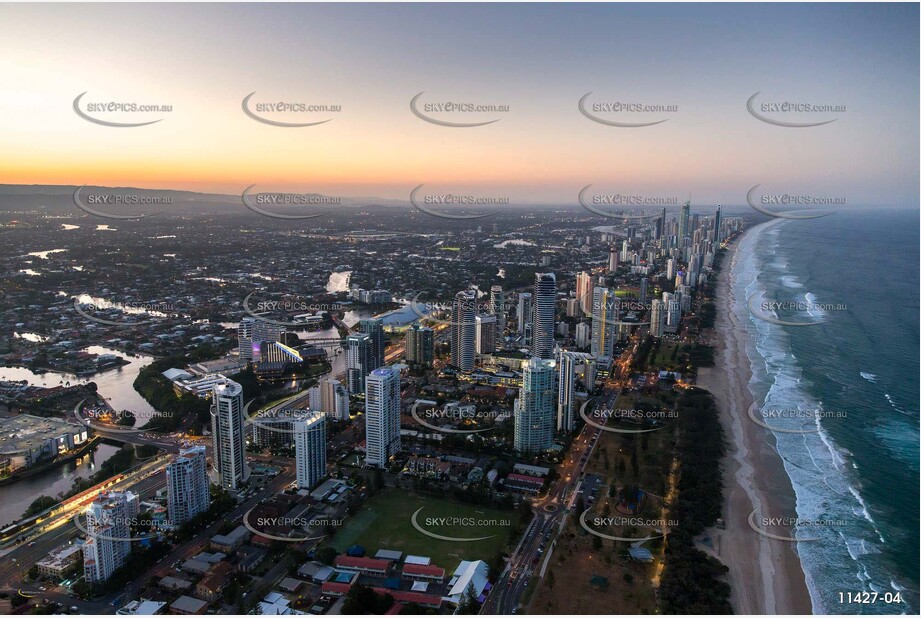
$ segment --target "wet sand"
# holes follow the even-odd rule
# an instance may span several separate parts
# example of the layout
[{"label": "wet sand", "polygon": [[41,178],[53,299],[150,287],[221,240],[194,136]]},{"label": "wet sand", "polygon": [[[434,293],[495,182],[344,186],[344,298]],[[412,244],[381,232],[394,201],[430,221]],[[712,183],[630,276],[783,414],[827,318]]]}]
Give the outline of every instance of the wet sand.
[{"label": "wet sand", "polygon": [[724,509],[725,530],[713,529],[709,530],[714,546],[713,553],[728,567],[732,606],[736,614],[812,614],[812,608],[804,573],[793,543],[771,539],[755,532],[749,524],[749,516],[755,508],[760,514],[795,517],[795,495],[780,458],[774,449],[771,433],[750,420],[748,410],[753,401],[749,386],[751,371],[745,345],[748,336],[733,310],[735,301],[730,283],[740,238],[727,249],[717,284],[717,327],[710,333],[708,343],[716,348],[715,367],[700,369],[697,384],[714,394],[727,442],[727,454],[724,460]]}]

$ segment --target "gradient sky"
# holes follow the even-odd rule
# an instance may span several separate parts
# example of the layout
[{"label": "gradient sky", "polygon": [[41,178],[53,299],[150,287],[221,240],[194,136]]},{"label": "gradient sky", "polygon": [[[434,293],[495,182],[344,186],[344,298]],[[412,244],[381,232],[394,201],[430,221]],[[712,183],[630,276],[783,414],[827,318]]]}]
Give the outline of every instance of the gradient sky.
[{"label": "gradient sky", "polygon": [[[645,5],[303,5],[255,4],[11,5],[0,5],[0,73],[3,85],[0,89],[0,183],[117,185],[237,193],[254,182],[265,189],[403,198],[417,184],[525,201],[574,203],[577,190],[591,182],[601,191],[684,197],[692,193],[695,202],[738,204],[753,184],[846,197],[849,203],[917,204],[919,179],[919,6],[911,4]],[[262,100],[282,99],[342,105],[332,122],[315,127],[286,130],[257,123],[241,113],[241,98],[255,90]],[[409,99],[422,90],[426,97],[510,105],[498,124],[454,130],[425,123],[409,113]],[[848,106],[831,125],[804,129],[780,128],[757,121],[746,112],[745,101],[758,90],[766,100],[812,101]],[[174,109],[159,124],[138,128],[107,128],[81,120],[72,110],[73,99],[85,90],[89,99],[172,104]],[[679,106],[667,123],[648,128],[611,128],[591,122],[578,113],[577,100],[591,90],[593,101],[632,101]]]}]

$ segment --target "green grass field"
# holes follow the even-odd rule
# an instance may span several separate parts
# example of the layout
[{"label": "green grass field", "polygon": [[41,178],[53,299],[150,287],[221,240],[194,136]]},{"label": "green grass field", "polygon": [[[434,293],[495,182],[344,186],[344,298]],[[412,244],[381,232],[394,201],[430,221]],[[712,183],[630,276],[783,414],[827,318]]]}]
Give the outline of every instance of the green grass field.
[{"label": "green grass field", "polygon": [[[408,554],[429,556],[435,564],[451,572],[461,560],[491,559],[498,550],[508,546],[509,536],[516,514],[512,511],[505,511],[451,501],[446,498],[420,495],[406,490],[388,488],[366,502],[327,543],[341,553],[354,544],[359,544],[365,548],[369,557],[380,549],[398,550]],[[438,535],[457,538],[488,538],[465,542],[440,540],[426,535],[414,528],[411,522],[412,515],[421,508],[415,521],[424,529]],[[429,519],[445,517],[468,519],[474,521],[434,522]]]}]

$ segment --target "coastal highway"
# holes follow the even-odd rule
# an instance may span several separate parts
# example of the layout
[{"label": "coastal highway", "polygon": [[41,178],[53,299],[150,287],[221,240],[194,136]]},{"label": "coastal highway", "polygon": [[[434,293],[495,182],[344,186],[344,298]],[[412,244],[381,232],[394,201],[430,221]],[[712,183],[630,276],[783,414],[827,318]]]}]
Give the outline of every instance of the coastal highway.
[{"label": "coastal highway", "polygon": [[[34,595],[39,598],[58,602],[66,607],[77,606],[81,612],[90,614],[105,613],[107,608],[114,611],[105,601],[83,601],[71,596],[65,589],[46,582],[26,582],[25,578],[29,569],[51,551],[83,535],[73,522],[74,513],[72,511],[54,525],[47,528],[33,540],[6,551],[0,561],[0,590],[7,592],[22,590],[24,594]],[[147,470],[130,479],[126,479],[113,486],[111,490],[121,490],[130,489],[141,496],[142,500],[150,499],[165,483],[165,477],[160,467],[160,472]]]},{"label": "coastal highway", "polygon": [[[586,423],[573,442],[566,459],[557,467],[558,477],[545,495],[539,496],[532,501],[534,517],[522,540],[513,552],[504,571],[497,581],[493,590],[480,610],[480,614],[516,614],[524,594],[529,586],[537,585],[537,581],[531,582],[533,574],[541,572],[542,561],[548,560],[554,544],[563,527],[565,520],[577,499],[577,488],[580,483],[585,467],[602,432],[601,428]],[[612,408],[616,403],[619,390],[607,389],[600,397],[585,404],[586,409],[593,404]],[[597,423],[603,426],[606,421],[602,419]]]}]

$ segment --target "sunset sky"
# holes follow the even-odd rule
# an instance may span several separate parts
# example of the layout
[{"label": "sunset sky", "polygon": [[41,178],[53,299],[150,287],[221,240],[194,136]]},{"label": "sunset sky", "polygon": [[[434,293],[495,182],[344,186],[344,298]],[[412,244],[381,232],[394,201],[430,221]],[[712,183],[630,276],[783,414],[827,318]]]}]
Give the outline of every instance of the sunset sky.
[{"label": "sunset sky", "polygon": [[[0,183],[114,185],[237,193],[254,182],[267,188],[405,199],[412,187],[423,183],[535,202],[571,202],[586,183],[610,190],[687,196],[704,203],[741,203],[748,188],[759,183],[845,195],[852,203],[918,204],[918,5],[566,5],[166,5],[1,5]],[[475,116],[500,122],[475,128],[448,128],[425,122],[410,113],[409,100],[423,90],[426,99],[509,105],[510,112]],[[80,119],[71,106],[82,91],[87,101],[125,101],[173,105],[170,113],[138,115],[137,120],[164,118],[157,124],[133,128],[108,128]],[[837,121],[821,127],[785,128],[758,121],[746,111],[746,100],[760,90],[762,99],[847,105],[844,113],[813,113],[806,119]],[[313,127],[281,128],[258,123],[241,112],[241,99],[253,91],[259,100],[341,105],[342,111],[277,119],[333,121]],[[678,106],[677,113],[606,116],[634,122],[670,118],[666,123],[642,128],[609,127],[588,120],[578,111],[577,101],[591,90],[591,101],[625,101]]]}]

